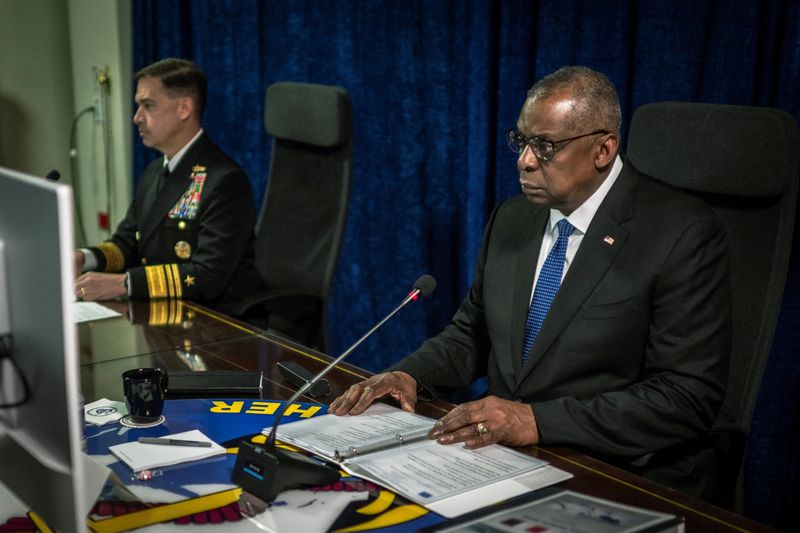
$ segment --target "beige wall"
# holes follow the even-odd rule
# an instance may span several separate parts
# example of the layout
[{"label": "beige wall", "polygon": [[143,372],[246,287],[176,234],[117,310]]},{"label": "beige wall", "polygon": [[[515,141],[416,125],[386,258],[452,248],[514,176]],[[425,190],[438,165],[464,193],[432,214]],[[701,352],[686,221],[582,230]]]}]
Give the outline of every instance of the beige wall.
[{"label": "beige wall", "polygon": [[68,140],[73,99],[67,6],[63,0],[5,0],[0,3],[0,165],[43,176],[55,167],[66,179],[69,165]]},{"label": "beige wall", "polygon": [[[132,75],[131,0],[0,0],[0,164],[39,176],[58,168],[64,181],[73,184],[87,243],[96,244],[110,233],[97,227],[98,211],[110,212],[112,229],[124,214],[131,197],[131,79]],[[70,159],[70,137],[74,119],[80,111],[91,106],[102,107],[103,113],[87,113],[78,118],[75,133],[76,155]],[[98,71],[105,71],[110,81],[108,93],[103,93],[97,79]],[[82,245],[81,233],[77,231],[76,240]]]},{"label": "beige wall", "polygon": [[[132,176],[131,136],[132,98],[131,85],[132,73],[131,8],[129,0],[67,0],[69,15],[73,94],[73,109],[77,113],[92,105],[96,110],[79,118],[77,130],[77,154],[74,167],[78,176],[76,188],[80,198],[80,210],[88,244],[95,244],[110,235],[110,231],[101,231],[98,225],[98,212],[110,214],[110,229],[114,228],[124,215],[131,198]],[[104,74],[109,82],[101,84],[98,80]]]}]

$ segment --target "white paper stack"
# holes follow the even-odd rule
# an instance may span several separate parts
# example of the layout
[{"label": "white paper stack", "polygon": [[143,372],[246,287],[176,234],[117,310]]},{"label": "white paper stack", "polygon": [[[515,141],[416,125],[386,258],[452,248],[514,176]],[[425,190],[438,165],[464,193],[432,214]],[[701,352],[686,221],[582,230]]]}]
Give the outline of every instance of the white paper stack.
[{"label": "white paper stack", "polygon": [[212,442],[212,447],[200,447],[169,445],[145,444],[137,442],[131,442],[110,446],[109,450],[135,472],[188,462],[225,454],[226,449],[212,441],[198,429],[185,432],[161,436],[165,439],[200,441]]}]

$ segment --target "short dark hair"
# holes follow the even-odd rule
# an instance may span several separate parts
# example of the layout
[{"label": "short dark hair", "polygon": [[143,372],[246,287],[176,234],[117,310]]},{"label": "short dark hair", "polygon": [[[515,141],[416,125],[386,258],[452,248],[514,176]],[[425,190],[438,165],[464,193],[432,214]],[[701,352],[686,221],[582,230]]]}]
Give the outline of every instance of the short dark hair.
[{"label": "short dark hair", "polygon": [[177,97],[190,96],[194,101],[198,118],[202,118],[206,103],[207,93],[207,78],[200,68],[193,62],[185,59],[177,58],[165,58],[147,66],[135,73],[134,77],[136,82],[145,77],[152,77],[160,79],[164,87],[171,97]]},{"label": "short dark hair", "polygon": [[570,90],[577,105],[568,120],[566,127],[573,131],[602,129],[619,135],[621,124],[621,112],[619,100],[614,84],[604,74],[582,66],[565,66],[539,80],[528,92],[527,98],[547,98],[563,90]]}]

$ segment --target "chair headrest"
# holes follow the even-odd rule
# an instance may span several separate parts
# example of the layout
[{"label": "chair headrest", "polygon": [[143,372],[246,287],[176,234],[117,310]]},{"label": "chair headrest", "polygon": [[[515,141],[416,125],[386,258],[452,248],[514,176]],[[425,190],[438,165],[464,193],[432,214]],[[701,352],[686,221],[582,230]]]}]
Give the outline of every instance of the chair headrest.
[{"label": "chair headrest", "polygon": [[752,197],[780,196],[787,188],[790,180],[797,180],[800,173],[800,138],[796,121],[786,112],[771,108],[683,102],[660,102],[641,106],[634,114],[631,124],[626,155],[640,171],[682,188],[704,193]]},{"label": "chair headrest", "polygon": [[343,87],[293,82],[278,82],[269,86],[267,92],[264,119],[267,132],[278,138],[329,148],[341,146],[347,143],[350,129],[350,104],[348,92]]}]

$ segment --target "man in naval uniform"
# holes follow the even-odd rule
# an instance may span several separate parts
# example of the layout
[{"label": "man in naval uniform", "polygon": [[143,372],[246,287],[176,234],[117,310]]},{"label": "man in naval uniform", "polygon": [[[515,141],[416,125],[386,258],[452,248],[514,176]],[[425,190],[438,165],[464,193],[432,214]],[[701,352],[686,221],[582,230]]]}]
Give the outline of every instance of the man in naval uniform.
[{"label": "man in naval uniform", "polygon": [[74,251],[75,271],[79,273],[74,286],[76,297],[85,300],[105,300],[127,296],[133,300],[169,298],[193,300],[225,312],[234,302],[260,290],[261,281],[254,264],[254,233],[255,209],[251,187],[244,170],[209,139],[201,124],[207,93],[207,79],[198,66],[188,60],[168,58],[157,62],[136,73],[137,88],[135,98],[137,109],[133,119],[144,145],[160,151],[164,156],[151,162],[143,172],[133,202],[111,238],[95,247]]}]

